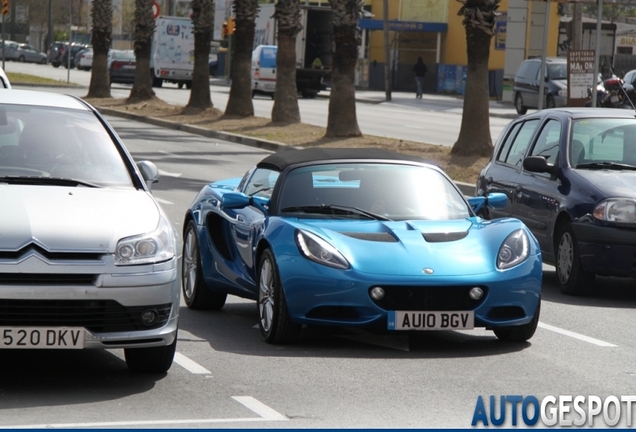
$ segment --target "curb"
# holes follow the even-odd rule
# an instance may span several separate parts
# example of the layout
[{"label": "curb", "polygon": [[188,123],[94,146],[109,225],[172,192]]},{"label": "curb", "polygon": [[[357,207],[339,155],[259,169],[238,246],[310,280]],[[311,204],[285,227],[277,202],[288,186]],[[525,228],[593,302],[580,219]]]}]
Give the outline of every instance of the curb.
[{"label": "curb", "polygon": [[[287,145],[272,141],[253,138],[242,135],[211,130],[196,126],[188,125],[166,120],[129,113],[105,107],[95,107],[102,115],[109,115],[142,122],[164,128],[183,131],[189,133],[195,134],[209,138],[213,138],[267,150],[275,152],[286,149],[299,149],[299,147]],[[453,180],[460,190],[466,197],[474,195],[475,185],[463,182],[458,182]]]}]

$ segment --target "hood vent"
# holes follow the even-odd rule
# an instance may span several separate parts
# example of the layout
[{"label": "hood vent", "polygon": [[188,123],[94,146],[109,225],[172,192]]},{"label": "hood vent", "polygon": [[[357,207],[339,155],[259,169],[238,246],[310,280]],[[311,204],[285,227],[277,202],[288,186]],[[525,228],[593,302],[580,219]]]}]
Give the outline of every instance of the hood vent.
[{"label": "hood vent", "polygon": [[390,242],[392,243],[397,242],[397,239],[390,234],[385,232],[372,232],[368,233],[360,232],[342,232],[341,234],[354,238],[361,240],[371,241],[378,242]]},{"label": "hood vent", "polygon": [[463,231],[459,232],[439,233],[424,233],[422,234],[425,240],[432,243],[441,242],[447,242],[456,241],[464,238],[468,235],[468,231]]}]

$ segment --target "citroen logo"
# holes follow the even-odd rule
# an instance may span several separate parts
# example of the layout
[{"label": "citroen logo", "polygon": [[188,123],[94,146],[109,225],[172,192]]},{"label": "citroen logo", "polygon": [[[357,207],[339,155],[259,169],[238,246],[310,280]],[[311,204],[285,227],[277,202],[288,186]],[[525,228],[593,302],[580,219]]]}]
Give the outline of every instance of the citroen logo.
[{"label": "citroen logo", "polygon": [[429,275],[434,273],[434,270],[430,268],[425,268],[421,271],[423,271],[423,273]]}]

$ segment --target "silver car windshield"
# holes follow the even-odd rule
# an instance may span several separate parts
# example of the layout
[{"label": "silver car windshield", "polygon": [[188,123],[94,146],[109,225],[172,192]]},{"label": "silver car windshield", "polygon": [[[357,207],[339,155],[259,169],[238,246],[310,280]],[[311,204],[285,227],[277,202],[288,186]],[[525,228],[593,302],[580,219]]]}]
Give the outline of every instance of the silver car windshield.
[{"label": "silver car windshield", "polygon": [[338,163],[340,164],[318,165],[298,168],[288,173],[281,187],[279,206],[281,215],[333,217],[359,218],[383,220],[405,220],[416,219],[437,220],[460,219],[470,217],[471,213],[464,199],[451,182],[442,174],[434,169],[422,166],[396,164],[392,163]]},{"label": "silver car windshield", "polygon": [[[133,183],[128,170],[115,144],[104,127],[91,112],[85,111],[16,105],[0,105],[0,181],[19,178],[41,179],[46,185],[46,179],[65,179],[74,181],[78,186],[83,185],[102,187],[133,188]],[[51,184],[69,184],[65,183],[51,182]]]}]

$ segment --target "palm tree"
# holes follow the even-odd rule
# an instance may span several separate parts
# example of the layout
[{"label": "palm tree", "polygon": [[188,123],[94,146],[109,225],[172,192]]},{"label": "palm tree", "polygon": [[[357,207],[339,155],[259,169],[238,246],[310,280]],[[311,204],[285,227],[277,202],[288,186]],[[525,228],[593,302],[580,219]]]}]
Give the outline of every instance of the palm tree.
[{"label": "palm tree", "polygon": [[299,0],[279,0],[275,7],[275,12],[274,16],[277,23],[278,35],[277,68],[277,75],[276,88],[271,118],[274,123],[282,122],[287,123],[299,123],[301,119],[298,105],[296,81],[296,36],[301,31]]},{"label": "palm tree", "polygon": [[259,9],[258,0],[234,0],[233,5],[235,16],[235,29],[233,37],[233,42],[231,68],[230,76],[232,80],[229,97],[224,116],[250,117],[254,115],[254,109],[252,101],[251,84],[251,56],[253,48],[254,35],[255,31],[255,19],[258,14]]},{"label": "palm tree", "polygon": [[213,106],[210,93],[209,72],[209,62],[210,42],[212,37],[214,20],[214,0],[194,0],[191,2],[194,39],[194,66],[192,80],[192,86],[189,100],[186,106],[186,109],[204,110]]},{"label": "palm tree", "polygon": [[453,146],[451,153],[462,156],[488,156],[492,154],[493,147],[490,129],[489,115],[488,67],[491,39],[494,34],[493,29],[495,25],[496,17],[500,14],[496,11],[501,0],[456,0],[463,4],[458,14],[464,16],[463,23],[466,32],[467,52],[468,61],[462,120],[458,139]]},{"label": "palm tree", "polygon": [[153,0],[135,0],[135,24],[133,37],[134,41],[134,49],[136,60],[136,69],[135,80],[128,99],[129,102],[137,102],[152,99],[155,95],[152,86],[152,78],[150,74],[150,60],[152,39],[156,24],[152,14],[152,6]]},{"label": "palm tree", "polygon": [[91,43],[93,47],[93,58],[92,69],[88,93],[86,97],[91,97],[102,98],[111,97],[110,88],[109,76],[107,68],[107,58],[111,43],[113,9],[111,0],[104,0],[100,1],[93,1],[91,7],[91,16],[93,25],[91,35]]},{"label": "palm tree", "polygon": [[362,135],[357,120],[355,98],[355,68],[358,56],[359,31],[357,27],[362,11],[364,0],[329,0],[333,13],[333,27],[335,50],[333,57],[331,87],[326,137],[353,137]]}]

